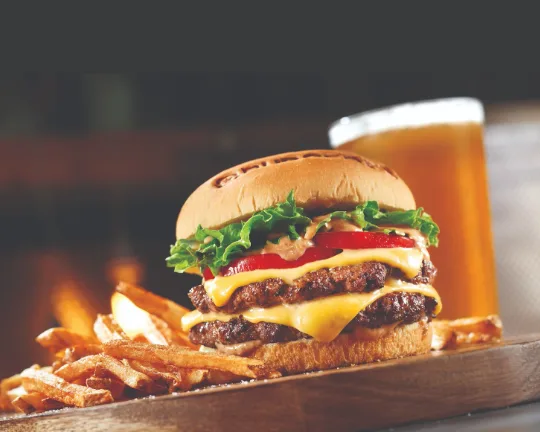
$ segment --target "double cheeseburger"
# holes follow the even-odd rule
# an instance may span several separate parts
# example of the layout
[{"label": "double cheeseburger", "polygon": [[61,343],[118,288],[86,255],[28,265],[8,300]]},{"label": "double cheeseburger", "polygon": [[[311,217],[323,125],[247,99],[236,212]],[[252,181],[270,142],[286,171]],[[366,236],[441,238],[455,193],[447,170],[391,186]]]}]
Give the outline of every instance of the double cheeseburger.
[{"label": "double cheeseburger", "polygon": [[222,172],[201,185],[186,201],[179,215],[176,228],[177,242],[171,248],[167,264],[178,272],[198,273],[203,277],[202,283],[190,290],[189,297],[196,309],[183,317],[182,325],[193,343],[226,353],[258,358],[284,373],[297,373],[427,353],[431,348],[431,319],[441,311],[441,300],[433,285],[436,272],[426,247],[437,244],[438,227],[422,208],[417,208],[411,191],[392,169],[352,153],[329,150],[315,150],[281,154],[248,162]]}]

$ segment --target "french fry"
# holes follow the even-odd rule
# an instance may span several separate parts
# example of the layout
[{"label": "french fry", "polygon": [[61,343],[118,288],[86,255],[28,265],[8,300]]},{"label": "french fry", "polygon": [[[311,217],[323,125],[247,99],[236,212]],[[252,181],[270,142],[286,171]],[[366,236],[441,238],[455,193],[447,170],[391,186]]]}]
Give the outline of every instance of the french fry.
[{"label": "french fry", "polygon": [[181,369],[181,373],[184,379],[183,382],[189,385],[188,390],[197,385],[204,383],[207,379],[210,371],[209,370],[195,369],[191,370],[187,369]]},{"label": "french fry", "polygon": [[71,347],[75,345],[79,345],[92,344],[97,342],[96,340],[90,337],[76,333],[66,328],[58,327],[49,329],[37,336],[36,341],[43,347],[53,352],[57,352],[63,349]]},{"label": "french fry", "polygon": [[122,381],[125,385],[134,389],[142,391],[148,394],[151,394],[159,391],[158,387],[150,377],[130,367],[119,360],[110,356],[103,354],[99,355],[99,361],[96,366],[95,373],[96,377],[106,377],[112,375]]},{"label": "french fry", "polygon": [[86,345],[76,345],[71,347],[64,350],[63,355],[61,362],[65,364],[74,362],[84,357],[98,354],[102,353],[102,346],[97,344],[88,344]]},{"label": "french fry", "polygon": [[123,282],[116,287],[116,291],[124,295],[132,301],[138,307],[164,320],[170,327],[176,331],[182,331],[181,324],[181,317],[190,311],[186,308],[170,300],[157,295],[137,286]]},{"label": "french fry", "polygon": [[198,345],[193,344],[190,340],[188,334],[185,333],[181,331],[177,331],[176,334],[177,336],[180,340],[182,345],[194,350],[199,350],[200,346]]},{"label": "french fry", "polygon": [[141,331],[147,342],[151,344],[166,345],[170,345],[165,335],[161,333],[160,329],[156,325],[155,321],[152,320],[152,315],[148,315],[147,319],[141,322]]},{"label": "french fry", "polygon": [[[26,414],[29,414],[37,410],[36,409],[29,401],[27,401],[23,396],[19,396],[14,399],[11,403],[15,411]],[[26,395],[28,396],[39,395],[40,399],[40,402],[43,397],[43,396],[38,393],[32,393]]]},{"label": "french fry", "polygon": [[123,360],[123,362],[128,364],[132,368],[148,376],[154,380],[161,382],[168,387],[169,392],[173,392],[179,390],[188,390],[187,386],[183,382],[183,378],[180,373],[169,372],[161,366],[146,364],[136,360]]},{"label": "french fry", "polygon": [[78,360],[67,364],[56,370],[55,375],[63,379],[68,382],[72,382],[79,379],[87,380],[85,379],[93,374],[100,359],[100,355],[93,355],[84,357]]},{"label": "french fry", "polygon": [[132,388],[150,393],[152,392],[154,385],[153,381],[146,375],[131,368],[115,358],[102,354],[88,356],[74,362],[66,365],[56,371],[56,375],[65,380],[71,382],[78,379],[83,379],[85,383],[91,375],[102,378],[113,376],[117,378],[126,385]]},{"label": "french fry", "polygon": [[[188,310],[177,304],[136,286],[121,282],[111,300],[113,315],[98,315],[94,325],[95,336],[87,336],[62,327],[48,329],[35,339],[40,345],[56,355],[51,366],[42,367],[35,365],[14,376],[0,382],[0,411],[13,410],[24,413],[38,412],[61,408],[66,406],[87,407],[141,396],[186,391],[201,385],[229,383],[249,378],[271,378],[281,376],[279,372],[269,369],[259,360],[213,352],[200,352],[198,347],[190,342],[187,334],[181,330],[180,319]],[[454,333],[453,340],[462,343],[472,343],[480,338],[477,333]],[[461,326],[472,325],[477,330],[479,323],[465,323]]]},{"label": "french fry", "polygon": [[18,397],[27,393],[23,386],[21,381],[21,385],[12,389],[7,392],[7,396],[10,401],[10,403],[15,399]]},{"label": "french fry", "polygon": [[12,404],[16,411],[18,411],[27,414],[34,412],[40,412],[63,408],[65,405],[60,402],[54,400],[46,397],[42,394],[38,392],[31,392],[22,394],[13,400]]},{"label": "french fry", "polygon": [[123,358],[142,361],[147,363],[170,364],[183,368],[198,369],[210,369],[221,370],[245,377],[254,378],[268,377],[269,371],[262,367],[263,363],[258,360],[248,358],[212,353],[203,353],[174,346],[151,345],[129,341],[112,341],[104,345],[104,352],[116,358]]},{"label": "french fry", "polygon": [[18,374],[0,381],[0,410],[4,411],[12,409],[12,398],[9,397],[8,393],[12,390],[22,385],[22,377]]},{"label": "french fry", "polygon": [[502,337],[502,323],[499,317],[495,315],[483,317],[476,317],[464,318],[450,321],[448,320],[433,320],[433,331],[432,350],[453,349],[463,346],[474,344],[498,342]]},{"label": "french fry", "polygon": [[117,324],[112,315],[105,315],[99,314],[94,324],[94,331],[99,341],[103,343],[108,342],[112,340],[119,339],[129,339],[128,337],[118,324]]},{"label": "french fry", "polygon": [[176,331],[169,326],[166,321],[152,314],[149,315],[149,316],[156,329],[162,334],[168,345],[175,345],[188,347],[192,349],[197,349],[200,347],[190,342],[188,335],[182,332]]},{"label": "french fry", "polygon": [[243,377],[233,374],[229,372],[225,372],[216,370],[210,370],[207,377],[207,383],[210,385],[217,385],[231,383],[241,381]]},{"label": "french fry", "polygon": [[193,344],[189,339],[185,333],[175,331],[168,325],[166,321],[152,314],[149,315],[149,316],[157,331],[162,335],[166,342],[166,345],[170,345],[185,346],[194,349],[198,349],[198,346]]},{"label": "french fry", "polygon": [[113,402],[112,394],[107,390],[96,390],[86,387],[69,383],[57,376],[50,373],[39,370],[28,368],[22,372],[23,384],[24,389],[28,392],[40,392],[48,398],[55,400],[69,406],[85,407],[103,404]]},{"label": "french fry", "polygon": [[115,401],[121,399],[123,395],[125,387],[124,383],[115,378],[105,377],[99,377],[94,376],[87,378],[85,384],[89,387],[95,389],[101,389],[110,391]]}]

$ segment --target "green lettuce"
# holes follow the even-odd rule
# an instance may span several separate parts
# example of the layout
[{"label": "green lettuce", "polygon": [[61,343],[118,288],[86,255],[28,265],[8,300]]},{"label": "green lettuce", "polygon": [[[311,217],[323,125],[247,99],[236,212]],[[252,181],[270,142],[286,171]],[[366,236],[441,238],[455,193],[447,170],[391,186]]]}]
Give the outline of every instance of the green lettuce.
[{"label": "green lettuce", "polygon": [[[312,222],[310,218],[304,214],[304,210],[296,206],[293,190],[284,202],[253,214],[247,221],[230,224],[218,230],[208,229],[199,226],[193,238],[187,239],[181,239],[171,246],[170,255],[166,260],[168,267],[173,267],[176,272],[183,272],[190,268],[197,267],[202,271],[206,268],[210,269],[214,275],[218,274],[220,268],[227,265],[234,259],[243,255],[247,250],[263,247],[271,234],[281,233],[288,236],[292,239],[298,239]],[[406,211],[388,211],[380,210],[377,202],[369,201],[358,206],[352,211],[336,211],[331,213],[316,225],[316,233],[333,219],[343,219],[355,224],[366,231],[377,229],[381,226],[407,226],[418,230],[427,236],[428,245],[438,246],[439,229],[429,214],[425,213],[422,208]]]},{"label": "green lettuce", "polygon": [[415,210],[401,211],[384,211],[380,210],[377,201],[369,201],[356,207],[353,211],[349,212],[337,211],[330,214],[317,227],[317,231],[326,223],[333,219],[345,219],[354,223],[362,229],[367,231],[379,228],[381,226],[407,226],[418,230],[426,236],[428,245],[438,246],[438,235],[440,231],[439,227],[432,219],[432,217],[421,208]]},{"label": "green lettuce", "polygon": [[205,229],[199,225],[193,239],[183,240],[178,240],[175,245],[171,246],[170,257],[166,259],[168,267],[174,267],[176,272],[183,272],[189,268],[197,266],[201,271],[208,267],[214,275],[218,274],[220,268],[228,264],[235,258],[242,255],[245,251],[258,246],[263,246],[271,233],[284,233],[292,239],[298,239],[305,228],[311,223],[311,219],[304,214],[304,210],[296,206],[292,190],[285,202],[253,214],[247,221],[230,224],[219,230]]}]

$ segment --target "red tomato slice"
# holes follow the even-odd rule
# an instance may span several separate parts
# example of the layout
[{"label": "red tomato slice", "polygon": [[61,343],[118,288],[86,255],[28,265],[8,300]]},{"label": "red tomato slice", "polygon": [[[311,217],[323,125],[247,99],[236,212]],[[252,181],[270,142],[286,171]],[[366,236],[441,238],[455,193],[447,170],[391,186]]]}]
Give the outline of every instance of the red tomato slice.
[{"label": "red tomato slice", "polygon": [[[299,267],[307,263],[330,258],[339,252],[326,247],[313,247],[307,249],[303,255],[296,260],[291,261],[285,260],[277,254],[269,254],[251,255],[235,259],[229,264],[221,269],[220,276],[230,276],[242,272],[265,269],[282,269]],[[203,273],[204,279],[208,280],[215,278],[210,269],[206,268]]]},{"label": "red tomato slice", "polygon": [[406,237],[378,232],[329,232],[317,234],[313,240],[317,246],[335,249],[356,249],[379,248],[392,248],[397,247],[410,248],[414,247],[415,243],[412,239]]}]

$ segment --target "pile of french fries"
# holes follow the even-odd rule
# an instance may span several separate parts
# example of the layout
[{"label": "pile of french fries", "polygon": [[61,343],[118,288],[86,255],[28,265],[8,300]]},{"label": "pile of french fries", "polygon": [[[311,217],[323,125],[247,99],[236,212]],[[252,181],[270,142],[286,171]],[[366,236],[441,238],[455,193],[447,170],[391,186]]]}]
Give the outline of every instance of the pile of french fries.
[{"label": "pile of french fries", "polygon": [[463,318],[451,321],[447,320],[433,320],[433,327],[432,350],[444,350],[455,349],[473,344],[496,343],[502,339],[502,333],[503,327],[500,318],[496,315],[491,315],[486,317],[477,317]]},{"label": "pile of french fries", "polygon": [[[200,352],[198,346],[193,345],[181,328],[181,318],[188,310],[173,302],[131,284],[119,283],[113,296],[124,296],[126,300],[145,312],[145,319],[139,322],[137,333],[131,335],[120,325],[121,319],[115,313],[108,315],[98,315],[94,325],[94,335],[89,337],[75,332],[67,328],[52,328],[39,335],[36,340],[42,347],[48,349],[56,359],[51,366],[45,367],[34,365],[19,374],[0,381],[0,411],[14,411],[24,413],[39,412],[67,407],[86,407],[152,395],[167,394],[186,391],[203,386],[236,382],[245,379],[262,379],[279,377],[280,373],[268,368],[259,360],[210,352]],[[502,324],[499,318],[494,316],[466,318],[452,321],[433,320],[432,350],[454,349],[471,344],[498,342],[502,335]]]},{"label": "pile of french fries", "polygon": [[280,376],[279,372],[268,369],[261,361],[242,357],[199,351],[199,347],[192,344],[180,326],[181,317],[188,311],[184,307],[133,285],[122,283],[115,290],[139,308],[147,312],[149,319],[141,321],[140,333],[129,337],[113,315],[98,315],[94,325],[94,337],[78,334],[67,328],[52,328],[39,335],[36,340],[41,346],[53,353],[56,360],[48,367],[32,366],[21,373],[0,382],[0,410],[27,413],[38,412],[67,407],[87,407],[140,397],[187,391],[200,386],[233,382],[248,379],[272,378]]}]

